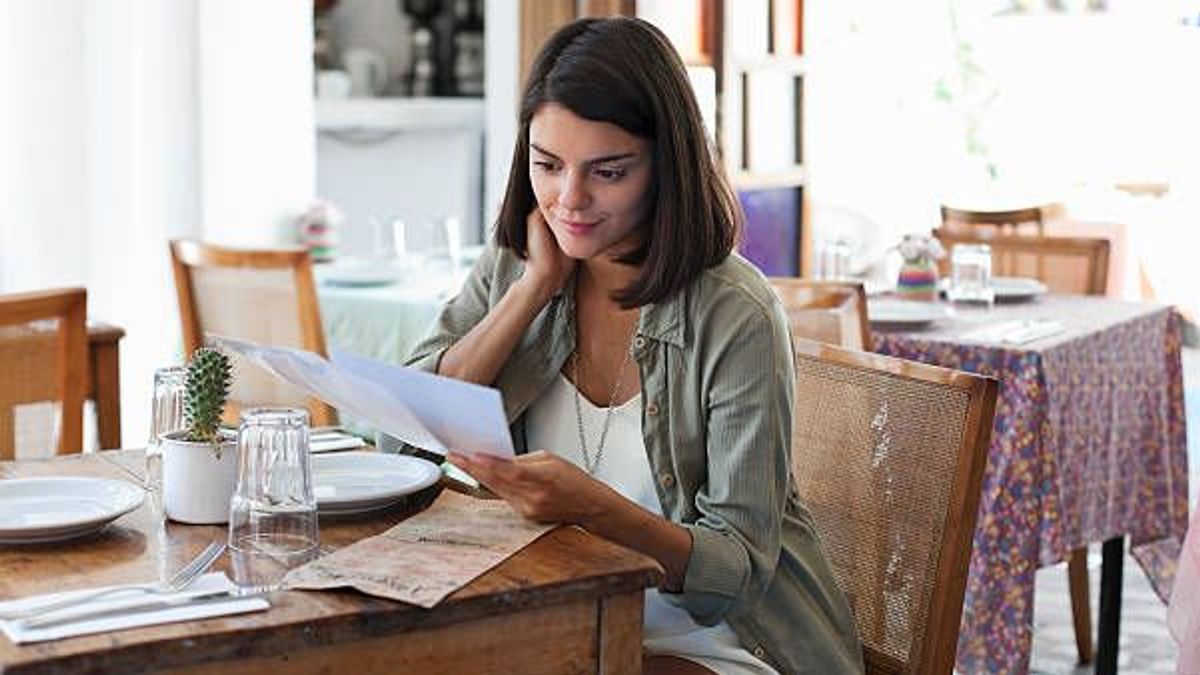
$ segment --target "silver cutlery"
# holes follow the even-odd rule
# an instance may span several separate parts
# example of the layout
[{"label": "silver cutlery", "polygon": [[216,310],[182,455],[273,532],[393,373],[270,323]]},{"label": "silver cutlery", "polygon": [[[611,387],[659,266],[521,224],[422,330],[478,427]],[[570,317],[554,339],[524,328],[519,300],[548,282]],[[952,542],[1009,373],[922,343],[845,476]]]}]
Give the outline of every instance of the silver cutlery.
[{"label": "silver cutlery", "polygon": [[74,610],[61,610],[21,620],[19,625],[24,629],[42,629],[87,620],[92,620],[185,606],[200,606],[219,603],[237,599],[260,598],[262,594],[242,592],[238,587],[177,597],[153,597],[113,606],[85,607]]},{"label": "silver cutlery", "polygon": [[125,585],[115,586],[26,609],[0,614],[0,620],[27,619],[88,602],[112,594],[138,592],[160,595],[179,592],[187,588],[209,568],[225,550],[226,545],[222,542],[212,542],[197,556],[168,580],[164,582]]}]

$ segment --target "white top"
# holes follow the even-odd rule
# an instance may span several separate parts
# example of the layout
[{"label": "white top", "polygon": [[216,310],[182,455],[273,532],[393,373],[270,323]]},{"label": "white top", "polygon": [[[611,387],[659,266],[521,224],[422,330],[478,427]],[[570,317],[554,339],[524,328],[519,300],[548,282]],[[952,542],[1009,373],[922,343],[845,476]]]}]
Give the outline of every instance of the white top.
[{"label": "white top", "polygon": [[[725,622],[707,628],[697,624],[685,610],[667,602],[657,589],[648,589],[645,595],[643,645],[649,653],[682,657],[700,664],[718,673],[733,675],[777,675],[775,670],[741,646],[734,632]],[[641,419],[642,412],[641,399],[640,394],[613,409],[603,453],[594,475],[622,495],[656,515],[662,515],[662,510],[653,481],[642,434]],[[580,447],[574,385],[561,373],[527,412],[527,440],[530,451],[543,449],[554,453],[587,470]],[[594,405],[586,397],[580,396],[580,410],[589,458],[595,461],[595,452],[608,410]]]}]

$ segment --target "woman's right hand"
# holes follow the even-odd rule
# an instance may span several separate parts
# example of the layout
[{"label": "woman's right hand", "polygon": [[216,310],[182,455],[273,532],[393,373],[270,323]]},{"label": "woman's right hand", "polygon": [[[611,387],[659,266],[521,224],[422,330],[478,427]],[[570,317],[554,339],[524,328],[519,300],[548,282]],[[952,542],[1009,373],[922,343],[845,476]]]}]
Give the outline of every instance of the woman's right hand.
[{"label": "woman's right hand", "polygon": [[559,246],[548,224],[539,209],[535,207],[527,218],[527,246],[528,256],[523,281],[527,281],[548,298],[563,287],[576,265],[576,261],[565,254]]}]

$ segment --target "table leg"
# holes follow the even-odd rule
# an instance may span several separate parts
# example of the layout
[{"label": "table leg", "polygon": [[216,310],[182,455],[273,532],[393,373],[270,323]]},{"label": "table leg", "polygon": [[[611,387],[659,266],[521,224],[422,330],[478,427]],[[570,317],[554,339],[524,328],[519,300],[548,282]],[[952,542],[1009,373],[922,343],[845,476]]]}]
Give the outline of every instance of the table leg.
[{"label": "table leg", "polygon": [[95,361],[93,374],[95,386],[95,406],[100,449],[121,448],[119,365],[119,346],[117,341],[106,344],[93,346]]},{"label": "table leg", "polygon": [[1099,675],[1114,675],[1117,671],[1118,652],[1120,632],[1119,628],[1123,574],[1124,546],[1124,536],[1118,536],[1104,542],[1102,549],[1102,564],[1099,615],[1099,634],[1097,643],[1095,672]]}]

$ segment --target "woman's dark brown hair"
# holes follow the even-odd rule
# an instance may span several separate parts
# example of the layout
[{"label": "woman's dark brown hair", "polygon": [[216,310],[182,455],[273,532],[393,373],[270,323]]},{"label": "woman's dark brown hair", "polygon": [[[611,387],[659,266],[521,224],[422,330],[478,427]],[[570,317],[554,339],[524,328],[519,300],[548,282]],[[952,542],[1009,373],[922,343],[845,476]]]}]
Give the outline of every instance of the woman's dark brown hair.
[{"label": "woman's dark brown hair", "polygon": [[613,295],[625,309],[660,302],[694,281],[704,270],[724,260],[734,246],[741,226],[741,210],[725,177],[711,153],[700,113],[682,62],[665,35],[644,20],[630,18],[580,19],[560,29],[549,38],[534,62],[522,96],[518,132],[506,191],[496,227],[496,243],[527,256],[526,219],[536,205],[529,174],[529,127],[534,114],[546,103],[558,103],[584,119],[615,124],[629,133],[652,141],[654,170],[653,201],[642,243],[619,261],[644,267],[634,283]]}]

